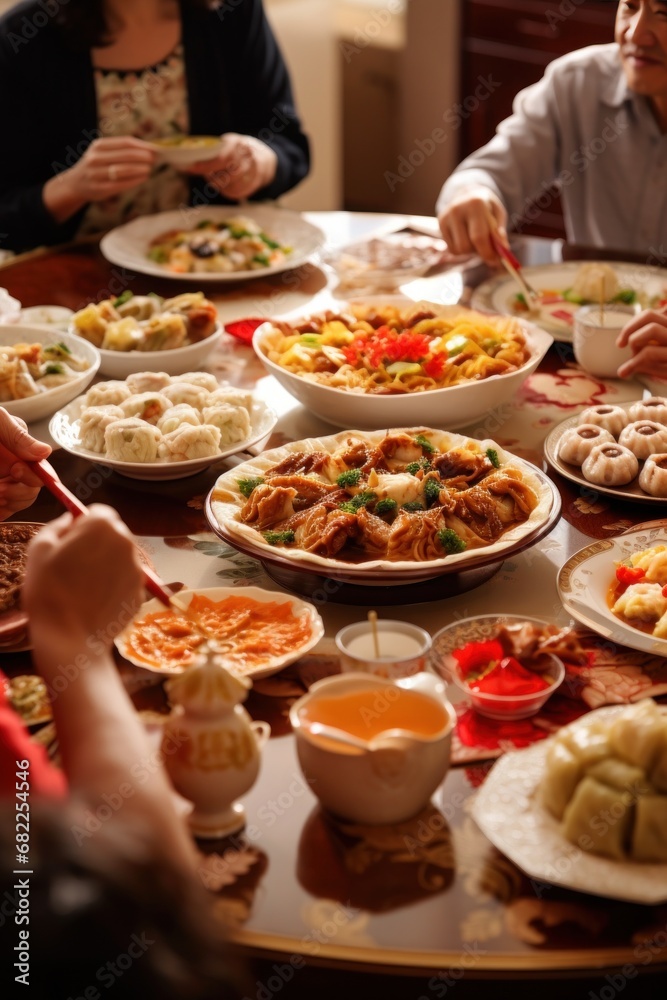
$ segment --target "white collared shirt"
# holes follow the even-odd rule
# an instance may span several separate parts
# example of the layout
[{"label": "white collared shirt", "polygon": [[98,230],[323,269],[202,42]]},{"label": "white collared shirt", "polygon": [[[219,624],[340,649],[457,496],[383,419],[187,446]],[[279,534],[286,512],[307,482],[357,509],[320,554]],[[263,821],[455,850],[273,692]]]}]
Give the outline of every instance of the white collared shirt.
[{"label": "white collared shirt", "polygon": [[540,81],[517,94],[511,116],[500,124],[493,139],[462,162],[445,183],[438,199],[438,212],[466,187],[480,183],[493,189],[508,209],[510,229],[522,230],[521,219],[531,217],[530,203],[536,201],[543,209],[552,201],[548,190],[555,181],[560,189],[568,239],[577,243],[645,253],[649,263],[667,259],[667,134],[662,133],[646,98],[631,91],[626,83],[617,44],[584,47],[551,62]]}]

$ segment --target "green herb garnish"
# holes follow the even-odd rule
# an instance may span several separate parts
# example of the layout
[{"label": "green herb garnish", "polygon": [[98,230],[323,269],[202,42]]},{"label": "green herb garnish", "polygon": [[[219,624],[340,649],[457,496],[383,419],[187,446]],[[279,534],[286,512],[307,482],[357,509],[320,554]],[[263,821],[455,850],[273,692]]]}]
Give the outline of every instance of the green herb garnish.
[{"label": "green herb garnish", "polygon": [[263,233],[259,233],[259,238],[271,249],[279,249],[280,245],[279,243]]},{"label": "green herb garnish", "polygon": [[263,532],[263,537],[270,545],[289,544],[293,542],[296,534],[291,530],[281,532],[271,531]]},{"label": "green herb garnish", "polygon": [[637,301],[637,293],[632,289],[621,289],[618,293],[611,301],[632,305]]},{"label": "green herb garnish", "polygon": [[117,308],[121,306],[132,298],[134,293],[129,289],[127,289],[119,295],[113,302],[113,306]]},{"label": "green herb garnish", "polygon": [[397,501],[391,498],[384,498],[379,500],[374,509],[374,513],[379,516],[390,513],[394,513],[397,509],[398,506]]},{"label": "green herb garnish", "polygon": [[423,450],[429,454],[432,454],[436,452],[436,449],[428,440],[423,434],[420,434],[415,437],[415,442],[421,446]]},{"label": "green herb garnish", "polygon": [[446,553],[451,554],[462,552],[467,548],[467,544],[452,528],[446,528],[437,533],[437,537]]},{"label": "green herb garnish", "polygon": [[492,448],[488,448],[485,453],[494,468],[500,468],[500,462],[497,450]]},{"label": "green herb garnish", "polygon": [[361,469],[352,469],[342,472],[337,478],[336,482],[338,486],[343,488],[357,485],[361,477]]},{"label": "green herb garnish", "polygon": [[55,363],[50,363],[45,366],[44,375],[59,375],[64,374],[64,368],[61,364]]},{"label": "green herb garnish", "polygon": [[409,512],[415,512],[424,510],[424,505],[419,501],[415,500],[413,501],[409,501],[402,505],[402,509]]},{"label": "green herb garnish", "polygon": [[264,483],[264,479],[261,477],[255,477],[257,478],[252,478],[237,480],[240,491],[244,497],[248,498],[256,487]]},{"label": "green herb garnish", "polygon": [[204,219],[197,223],[195,227],[197,229],[202,229],[210,227],[212,224],[210,220]]},{"label": "green herb garnish", "polygon": [[431,469],[431,464],[427,458],[421,458],[420,460],[410,463],[406,466],[405,471],[410,474],[415,475],[421,470],[427,471]]},{"label": "green herb garnish", "polygon": [[433,478],[426,479],[424,486],[424,497],[427,507],[437,503],[439,501],[441,485],[437,479]]},{"label": "green herb garnish", "polygon": [[372,491],[365,491],[358,494],[350,500],[340,504],[339,509],[349,513],[357,513],[360,508],[368,506],[372,501],[376,499],[376,494]]},{"label": "green herb garnish", "polygon": [[252,258],[252,262],[257,263],[263,266],[269,266],[270,262],[269,258],[266,254],[260,253],[256,253]]},{"label": "green herb garnish", "polygon": [[161,264],[167,263],[169,258],[168,251],[162,247],[154,247],[149,250],[148,255],[147,255],[149,259]]}]

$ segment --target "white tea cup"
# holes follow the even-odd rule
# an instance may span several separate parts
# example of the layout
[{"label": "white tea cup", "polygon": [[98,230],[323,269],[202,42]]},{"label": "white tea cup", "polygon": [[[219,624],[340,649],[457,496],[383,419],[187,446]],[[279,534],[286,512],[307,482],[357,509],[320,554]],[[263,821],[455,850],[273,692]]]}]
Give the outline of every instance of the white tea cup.
[{"label": "white tea cup", "polygon": [[602,306],[596,305],[586,305],[577,310],[574,317],[573,349],[576,361],[588,373],[601,378],[616,378],[618,367],[633,355],[630,346],[622,348],[617,347],[616,340],[623,328],[636,314],[635,307],[613,303]]}]

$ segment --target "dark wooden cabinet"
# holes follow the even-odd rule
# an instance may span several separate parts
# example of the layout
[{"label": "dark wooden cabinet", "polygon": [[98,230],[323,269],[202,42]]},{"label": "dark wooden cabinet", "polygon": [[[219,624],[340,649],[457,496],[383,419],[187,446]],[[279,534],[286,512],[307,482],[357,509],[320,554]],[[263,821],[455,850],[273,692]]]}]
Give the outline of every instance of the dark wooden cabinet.
[{"label": "dark wooden cabinet", "polygon": [[[612,41],[617,3],[601,0],[472,0],[462,0],[461,102],[465,110],[465,97],[474,95],[481,82],[491,77],[496,85],[483,101],[470,101],[476,108],[461,121],[459,155],[460,160],[493,137],[497,124],[511,113],[513,99],[517,92],[540,78],[549,62],[558,56],[587,45]],[[547,212],[543,212],[532,222],[521,228],[523,232],[551,236],[563,236],[565,231],[557,198]]]}]

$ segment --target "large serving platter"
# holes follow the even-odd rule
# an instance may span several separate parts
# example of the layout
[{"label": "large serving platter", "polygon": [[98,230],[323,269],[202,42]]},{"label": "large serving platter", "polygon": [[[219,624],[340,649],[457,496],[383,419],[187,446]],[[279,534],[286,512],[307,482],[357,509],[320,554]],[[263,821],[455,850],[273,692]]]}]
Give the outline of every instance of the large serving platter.
[{"label": "large serving platter", "polygon": [[[531,286],[538,291],[563,291],[571,287],[581,265],[593,263],[604,263],[615,271],[621,288],[634,290],[638,295],[638,305],[647,307],[654,297],[667,297],[667,274],[662,268],[646,265],[622,262],[569,261],[561,264],[550,264],[523,268],[522,273]],[[508,315],[516,315],[512,306],[519,289],[515,280],[507,274],[503,273],[484,282],[475,289],[472,298],[472,307]],[[571,343],[573,338],[572,325],[551,316],[549,306],[543,306],[538,316],[531,315],[530,319],[553,335],[556,340]],[[573,303],[558,303],[555,308],[574,314],[578,306]]]},{"label": "large serving platter", "polygon": [[[108,232],[100,242],[100,250],[111,263],[143,274],[197,284],[223,282],[236,282],[262,277],[298,267],[304,263],[324,245],[325,237],[321,230],[307,221],[298,213],[264,204],[244,206],[202,206],[160,213],[135,219]],[[196,273],[176,274],[163,265],[150,260],[147,256],[150,243],[156,236],[173,229],[193,229],[204,220],[224,220],[236,215],[242,215],[255,221],[265,231],[283,245],[289,245],[293,249],[285,260],[270,267],[224,273]]]},{"label": "large serving platter", "polygon": [[[664,498],[651,496],[638,485],[638,475],[630,483],[623,486],[609,486],[591,482],[584,477],[579,467],[562,461],[558,456],[558,446],[563,435],[566,431],[580,423],[580,414],[565,419],[554,427],[547,436],[544,443],[544,455],[549,465],[558,473],[573,483],[586,489],[588,495],[594,492],[625,501],[664,506],[667,502]],[[627,411],[638,401],[633,401],[614,404]]]},{"label": "large serving platter", "polygon": [[[544,771],[549,742],[543,741],[522,750],[506,754],[495,764],[474,799],[472,813],[478,825],[491,842],[532,879],[600,896],[642,904],[657,904],[667,901],[667,865],[655,863],[623,862],[588,853],[568,841],[561,832],[559,822],[540,805],[537,795]],[[611,719],[623,711],[625,706],[612,706],[596,710],[596,715]]]},{"label": "large serving platter", "polygon": [[[557,490],[548,478],[537,468],[505,451],[492,441],[474,441],[482,449],[495,448],[502,466],[518,469],[537,494],[539,502],[527,521],[510,529],[495,542],[484,547],[423,561],[391,561],[382,559],[354,562],[325,557],[308,551],[275,547],[266,542],[260,533],[240,521],[239,514],[245,502],[237,480],[259,477],[267,470],[295,453],[321,451],[333,453],[347,442],[375,445],[388,434],[407,432],[412,435],[426,433],[440,450],[457,447],[470,439],[461,435],[420,427],[367,432],[349,431],[321,438],[310,438],[267,451],[221,475],[206,501],[206,514],[212,529],[233,547],[262,561],[271,576],[298,590],[298,575],[313,575],[325,580],[375,589],[425,583],[449,575],[458,580],[469,571],[489,567],[498,568],[506,557],[533,544],[551,529],[560,512],[560,502]],[[341,598],[334,587],[329,598],[335,601]],[[492,571],[477,577],[477,583],[490,576]],[[430,599],[441,595],[433,588]],[[475,583],[462,584],[461,589],[465,590]]]},{"label": "large serving platter", "polygon": [[667,656],[667,640],[657,638],[626,623],[612,614],[606,598],[615,578],[616,564],[627,559],[633,553],[659,545],[667,545],[667,519],[640,526],[617,537],[594,542],[575,553],[560,569],[557,582],[558,592],[564,607],[577,620],[613,642],[654,655]]},{"label": "large serving platter", "polygon": [[175,480],[193,475],[225,458],[245,450],[260,441],[271,432],[277,421],[277,415],[260,400],[254,400],[250,411],[251,433],[246,439],[234,443],[213,456],[177,462],[160,461],[141,463],[116,460],[83,447],[80,442],[79,431],[79,421],[85,405],[85,397],[80,397],[56,413],[49,424],[49,432],[56,443],[72,454],[109,468],[127,477],[140,480]]},{"label": "large serving platter", "polygon": [[[332,425],[345,428],[376,429],[399,424],[407,426],[422,423],[451,430],[468,426],[484,417],[491,411],[508,403],[517,393],[522,383],[537,367],[554,340],[548,333],[531,323],[519,320],[529,355],[523,365],[514,371],[440,388],[389,395],[364,393],[317,383],[284,368],[266,357],[266,341],[273,328],[270,322],[256,328],[253,338],[253,347],[265,367],[285,389],[310,411]],[[385,296],[355,298],[339,304],[338,311],[345,313],[354,305],[374,307],[404,307],[412,310],[424,308],[446,319],[474,316],[473,312],[462,307],[425,302],[417,303],[403,296]],[[305,317],[291,319],[293,325],[299,325]]]}]

